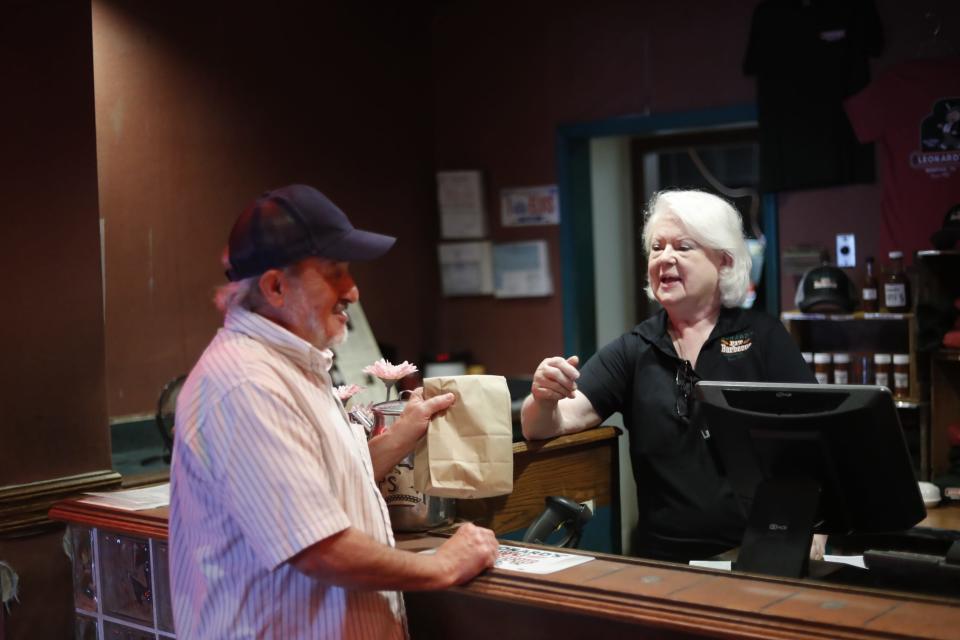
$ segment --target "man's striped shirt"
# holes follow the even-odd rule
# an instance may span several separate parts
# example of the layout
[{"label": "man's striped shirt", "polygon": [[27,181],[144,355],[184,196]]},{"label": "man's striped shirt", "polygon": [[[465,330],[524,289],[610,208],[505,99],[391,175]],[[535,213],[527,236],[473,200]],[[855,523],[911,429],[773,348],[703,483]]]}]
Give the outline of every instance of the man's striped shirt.
[{"label": "man's striped shirt", "polygon": [[190,374],[178,399],[173,461],[171,466],[170,567],[176,629],[180,638],[403,638],[406,634],[402,597],[398,592],[358,591],[323,584],[295,570],[288,560],[311,545],[352,526],[386,545],[394,544],[387,508],[377,486],[363,429],[349,421],[333,391],[329,373],[333,353],[320,350],[260,315],[235,307],[228,311],[224,324]]}]

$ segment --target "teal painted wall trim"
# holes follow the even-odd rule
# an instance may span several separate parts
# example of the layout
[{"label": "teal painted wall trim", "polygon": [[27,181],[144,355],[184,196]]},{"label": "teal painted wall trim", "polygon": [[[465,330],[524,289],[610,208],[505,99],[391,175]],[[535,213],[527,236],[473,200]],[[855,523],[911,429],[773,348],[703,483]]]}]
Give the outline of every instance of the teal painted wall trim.
[{"label": "teal painted wall trim", "polygon": [[776,194],[762,194],[761,207],[763,222],[763,231],[766,242],[764,253],[764,272],[766,311],[771,315],[778,318],[780,313],[779,221]]},{"label": "teal painted wall trim", "polygon": [[596,351],[596,326],[595,301],[589,137],[568,137],[561,134],[557,138],[558,188],[561,210],[560,246],[561,254],[561,282],[564,329],[564,356],[578,354],[582,362]]}]

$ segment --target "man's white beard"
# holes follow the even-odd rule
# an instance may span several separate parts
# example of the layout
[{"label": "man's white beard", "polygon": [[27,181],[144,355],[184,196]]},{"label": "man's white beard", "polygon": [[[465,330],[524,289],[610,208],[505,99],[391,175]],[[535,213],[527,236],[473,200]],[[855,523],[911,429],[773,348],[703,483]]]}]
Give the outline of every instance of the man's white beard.
[{"label": "man's white beard", "polygon": [[316,315],[308,315],[306,323],[306,327],[309,337],[308,341],[315,347],[320,350],[330,349],[345,343],[348,337],[349,331],[345,325],[342,331],[331,337],[326,331],[324,325]]}]

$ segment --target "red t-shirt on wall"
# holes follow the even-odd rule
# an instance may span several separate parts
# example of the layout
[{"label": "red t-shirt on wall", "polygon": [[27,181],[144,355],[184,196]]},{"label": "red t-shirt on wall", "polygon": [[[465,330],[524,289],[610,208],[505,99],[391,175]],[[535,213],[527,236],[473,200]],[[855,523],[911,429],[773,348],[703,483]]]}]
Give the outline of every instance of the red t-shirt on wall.
[{"label": "red t-shirt on wall", "polygon": [[859,141],[878,143],[882,190],[880,247],[883,257],[892,249],[902,249],[909,260],[916,250],[933,248],[929,236],[941,226],[946,211],[960,200],[960,57],[909,61],[893,66],[865,88],[845,101],[845,108]]}]

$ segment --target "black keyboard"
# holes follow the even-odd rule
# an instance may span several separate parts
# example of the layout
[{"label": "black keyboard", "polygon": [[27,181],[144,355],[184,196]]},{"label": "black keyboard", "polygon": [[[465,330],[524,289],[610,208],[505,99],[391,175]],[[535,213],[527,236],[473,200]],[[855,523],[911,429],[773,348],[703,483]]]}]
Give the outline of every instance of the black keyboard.
[{"label": "black keyboard", "polygon": [[929,527],[914,527],[908,531],[906,535],[951,543],[960,540],[960,531],[956,530],[945,529]]},{"label": "black keyboard", "polygon": [[955,541],[944,555],[894,550],[868,549],[863,553],[864,563],[871,573],[884,580],[900,585],[933,588],[960,589],[960,541]]}]

